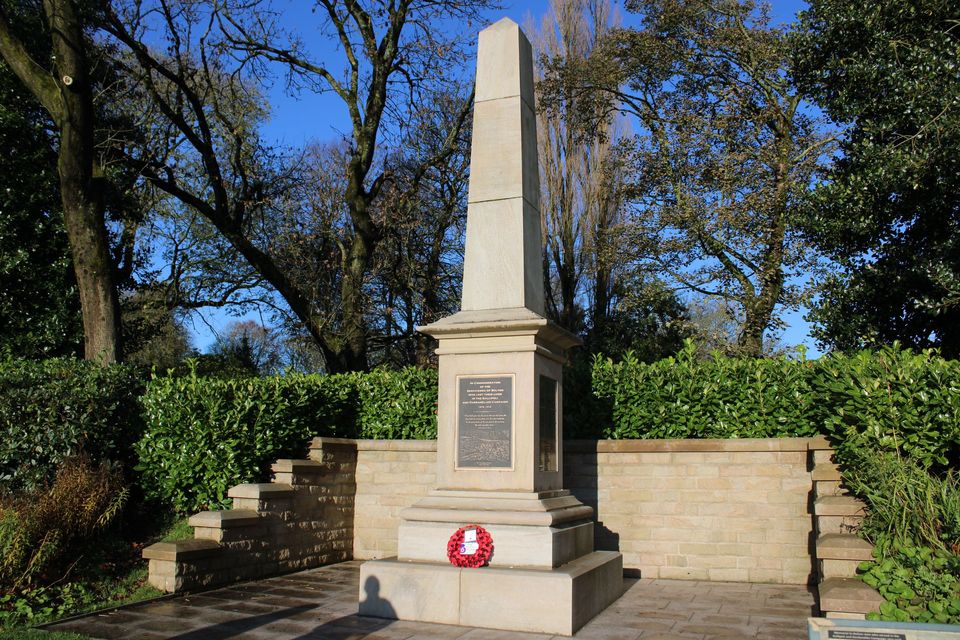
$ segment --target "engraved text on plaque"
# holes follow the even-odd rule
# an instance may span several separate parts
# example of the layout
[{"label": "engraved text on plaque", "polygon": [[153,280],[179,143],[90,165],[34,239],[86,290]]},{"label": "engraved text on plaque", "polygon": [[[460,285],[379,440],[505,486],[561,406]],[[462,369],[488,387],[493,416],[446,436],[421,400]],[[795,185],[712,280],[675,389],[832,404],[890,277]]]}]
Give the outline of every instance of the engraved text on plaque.
[{"label": "engraved text on plaque", "polygon": [[513,377],[509,376],[478,377],[462,377],[458,378],[457,441],[457,468],[512,468],[512,456]]}]

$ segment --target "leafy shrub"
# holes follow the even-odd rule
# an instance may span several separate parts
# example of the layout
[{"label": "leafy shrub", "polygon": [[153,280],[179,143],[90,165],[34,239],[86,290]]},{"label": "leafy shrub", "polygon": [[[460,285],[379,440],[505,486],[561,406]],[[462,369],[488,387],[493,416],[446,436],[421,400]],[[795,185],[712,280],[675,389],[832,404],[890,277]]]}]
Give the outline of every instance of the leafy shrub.
[{"label": "leafy shrub", "polygon": [[317,435],[356,437],[356,387],[349,376],[312,376],[295,374],[279,377],[228,379],[201,378],[194,373],[183,377],[156,377],[149,383],[143,402],[147,430],[136,446],[142,485],[147,497],[158,500],[181,512],[221,507],[227,503],[227,492],[234,484],[265,479],[271,462],[277,458],[302,456],[310,438]]},{"label": "leafy shrub", "polygon": [[687,341],[683,350],[676,356],[648,364],[640,362],[629,352],[619,364],[603,358],[595,358],[593,369],[593,387],[595,395],[612,401],[613,424],[603,426],[596,435],[609,438],[742,438],[815,435],[817,430],[814,418],[816,401],[810,394],[808,362],[781,358],[759,359],[739,359],[716,356],[709,360],[699,360],[694,343]]},{"label": "leafy shrub", "polygon": [[69,615],[89,607],[96,599],[94,593],[82,582],[68,582],[49,586],[33,587],[8,592],[0,597],[0,625],[11,627],[20,624],[39,624]]},{"label": "leafy shrub", "polygon": [[860,564],[861,579],[878,590],[886,600],[874,618],[887,620],[952,623],[960,622],[960,491],[960,482],[954,472],[940,473],[924,466],[923,461],[896,451],[879,450],[863,442],[863,436],[855,436],[839,445],[837,455],[843,466],[844,481],[852,492],[864,499],[868,509],[858,533],[874,543],[875,561]]},{"label": "leafy shrub", "polygon": [[102,368],[89,362],[70,359],[50,359],[42,362],[15,360],[0,361],[0,486],[9,490],[27,489],[51,480],[60,462],[82,450],[94,461],[106,460],[133,463],[132,447],[143,431],[138,400],[144,387],[140,374],[135,368],[118,365]]},{"label": "leafy shrub", "polygon": [[817,361],[811,381],[811,390],[817,404],[816,423],[836,443],[851,442],[854,446],[901,453],[925,468],[943,469],[958,463],[960,450],[960,362],[941,359],[933,350],[914,353],[894,345],[875,352],[865,351],[849,356],[828,356]]},{"label": "leafy shrub", "polygon": [[842,465],[845,484],[855,494],[863,498],[869,507],[860,529],[864,537],[881,546],[920,546],[952,552],[960,552],[960,483],[953,472],[943,474],[931,473],[914,459],[892,452],[875,450],[856,441],[847,441],[839,446],[837,456]]},{"label": "leafy shrub", "polygon": [[120,474],[103,463],[94,465],[84,457],[66,459],[61,465],[51,485],[15,495],[8,494],[0,499],[0,591],[12,591],[52,581],[65,575],[68,561],[79,555],[80,549],[93,535],[105,529],[121,510],[128,496],[128,491],[123,486]]},{"label": "leafy shrub", "polygon": [[879,591],[886,601],[881,604],[879,613],[868,614],[868,619],[953,624],[960,623],[960,556],[944,550],[898,544],[887,548],[880,547],[875,550],[876,561],[860,563],[861,580]]},{"label": "leafy shrub", "polygon": [[353,377],[359,392],[358,427],[359,437],[374,439],[434,439],[437,435],[437,371],[409,367],[398,371],[380,369],[364,374],[357,374]]}]

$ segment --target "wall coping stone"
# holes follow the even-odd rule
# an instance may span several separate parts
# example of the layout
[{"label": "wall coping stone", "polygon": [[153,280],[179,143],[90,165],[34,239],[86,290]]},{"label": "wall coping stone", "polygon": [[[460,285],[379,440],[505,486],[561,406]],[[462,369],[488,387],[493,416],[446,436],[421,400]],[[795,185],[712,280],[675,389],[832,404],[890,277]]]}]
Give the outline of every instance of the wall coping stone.
[{"label": "wall coping stone", "polygon": [[356,448],[358,440],[354,439],[333,437],[320,436],[312,439],[309,446],[310,449],[319,449],[331,447],[339,447]]},{"label": "wall coping stone", "polygon": [[817,463],[814,467],[811,473],[812,480],[817,481],[842,481],[842,475],[838,466],[838,465],[831,463]]},{"label": "wall coping stone", "polygon": [[884,598],[875,590],[856,578],[829,578],[819,584],[820,609],[825,612],[842,612],[863,614],[878,611],[880,604],[884,603]]},{"label": "wall coping stone", "polygon": [[[565,452],[582,453],[593,452],[604,453],[661,452],[764,452],[826,450],[833,448],[824,436],[801,438],[713,439],[682,439],[564,440]],[[339,438],[314,438],[312,448],[324,448],[329,443],[335,446],[353,446],[360,451],[392,451],[435,452],[437,448],[436,440],[361,439],[355,440]]]},{"label": "wall coping stone", "polygon": [[672,452],[791,452],[830,448],[829,443],[823,437],[807,438],[783,438],[749,439],[646,439],[600,440],[574,440],[564,441],[565,452],[586,453],[594,452],[601,453]]},{"label": "wall coping stone", "polygon": [[402,451],[425,452],[436,452],[437,448],[437,444],[436,440],[382,440],[363,439],[355,441],[358,450],[367,451]]},{"label": "wall coping stone", "polygon": [[180,562],[215,555],[221,550],[220,544],[214,541],[205,539],[189,539],[175,542],[159,542],[143,549],[142,557],[146,559]]},{"label": "wall coping stone", "polygon": [[189,518],[188,524],[195,527],[217,528],[222,529],[260,524],[262,520],[260,516],[256,511],[250,510],[225,510],[223,511],[206,511],[195,514]]},{"label": "wall coping stone", "polygon": [[233,498],[237,498],[256,499],[261,500],[273,498],[285,498],[294,495],[294,490],[292,486],[288,484],[278,483],[253,483],[251,484],[243,484],[237,485],[228,490],[228,497]]}]

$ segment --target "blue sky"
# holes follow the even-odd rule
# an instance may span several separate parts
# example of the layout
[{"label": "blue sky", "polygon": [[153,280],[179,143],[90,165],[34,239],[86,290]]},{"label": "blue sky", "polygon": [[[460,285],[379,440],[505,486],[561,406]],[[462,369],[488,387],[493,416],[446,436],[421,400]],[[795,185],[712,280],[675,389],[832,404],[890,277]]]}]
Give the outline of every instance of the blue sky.
[{"label": "blue sky", "polygon": [[[288,95],[282,82],[278,82],[268,94],[273,116],[263,129],[266,140],[279,145],[298,147],[308,142],[338,140],[349,125],[345,108],[335,95],[304,92],[297,95]],[[318,33],[314,42],[310,43],[308,25],[318,24],[318,16],[313,15],[310,8],[313,4],[300,0],[289,0],[283,17],[288,24],[302,27],[302,36],[318,56],[322,56],[324,49],[332,45]],[[476,25],[476,32],[506,15],[522,26],[530,20],[538,23],[549,7],[549,0],[524,0],[505,4],[503,11],[491,12],[486,23]],[[194,346],[205,352],[215,339],[215,332],[236,319],[220,310],[203,311],[203,318],[194,318],[191,326]],[[809,357],[816,357],[820,354],[809,334],[809,325],[801,318],[807,310],[786,313],[784,318],[788,326],[782,337],[782,343],[788,346],[807,345]],[[774,0],[771,4],[771,11],[774,22],[785,23],[793,20],[797,12],[806,7],[806,2],[801,0]],[[264,322],[259,314],[253,313],[242,317]],[[625,22],[629,23],[629,16],[624,16]]]}]

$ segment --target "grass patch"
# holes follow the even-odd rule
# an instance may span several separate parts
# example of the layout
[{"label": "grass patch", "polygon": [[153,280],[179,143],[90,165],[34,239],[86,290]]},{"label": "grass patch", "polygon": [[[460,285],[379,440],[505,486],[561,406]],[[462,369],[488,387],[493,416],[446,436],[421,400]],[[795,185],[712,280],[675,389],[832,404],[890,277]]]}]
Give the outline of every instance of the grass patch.
[{"label": "grass patch", "polygon": [[88,637],[72,633],[58,632],[49,632],[37,629],[19,629],[21,630],[0,631],[0,640],[89,640]]},{"label": "grass patch", "polygon": [[83,637],[70,634],[54,634],[24,627],[49,622],[66,617],[119,606],[160,596],[162,592],[148,584],[148,566],[142,555],[142,548],[159,540],[168,542],[193,538],[193,530],[186,520],[165,516],[144,524],[143,530],[122,535],[118,532],[97,540],[92,540],[85,546],[83,555],[65,578],[49,586],[24,587],[13,593],[3,593],[0,597],[0,640],[67,640]]},{"label": "grass patch", "polygon": [[172,542],[193,539],[194,535],[194,528],[188,524],[188,518],[182,518],[173,522],[160,539],[161,542]]}]

